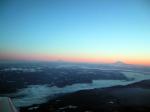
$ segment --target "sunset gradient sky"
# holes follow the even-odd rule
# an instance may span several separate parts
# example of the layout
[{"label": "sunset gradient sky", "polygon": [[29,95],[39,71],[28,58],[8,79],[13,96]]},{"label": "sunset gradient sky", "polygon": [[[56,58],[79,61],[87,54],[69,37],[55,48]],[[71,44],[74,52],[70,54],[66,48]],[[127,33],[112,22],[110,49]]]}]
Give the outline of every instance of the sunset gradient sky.
[{"label": "sunset gradient sky", "polygon": [[111,63],[119,60],[128,63],[135,64],[139,64],[150,65],[150,0],[1,0],[0,3],[0,59],[14,59],[37,60],[43,60],[47,61],[56,60],[60,60],[78,62],[86,62],[107,63]]}]

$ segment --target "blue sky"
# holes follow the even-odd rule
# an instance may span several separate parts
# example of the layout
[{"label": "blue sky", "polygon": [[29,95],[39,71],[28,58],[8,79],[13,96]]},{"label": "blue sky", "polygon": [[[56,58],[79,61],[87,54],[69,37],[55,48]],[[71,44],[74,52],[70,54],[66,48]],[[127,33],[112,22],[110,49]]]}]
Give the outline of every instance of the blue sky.
[{"label": "blue sky", "polygon": [[99,61],[103,59],[102,57],[110,58],[114,61],[115,60],[130,61],[134,59],[139,62],[144,61],[150,63],[150,43],[150,2],[147,0],[1,0],[0,3],[0,53],[7,54],[16,53],[25,55],[28,54],[38,54],[59,56],[60,59],[65,60],[69,57],[85,57],[90,59],[91,57],[99,59]]}]

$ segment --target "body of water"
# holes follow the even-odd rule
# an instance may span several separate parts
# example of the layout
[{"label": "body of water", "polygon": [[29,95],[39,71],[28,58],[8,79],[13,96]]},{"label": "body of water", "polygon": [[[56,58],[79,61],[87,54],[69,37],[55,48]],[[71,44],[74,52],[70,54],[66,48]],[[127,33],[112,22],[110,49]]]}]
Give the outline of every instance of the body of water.
[{"label": "body of water", "polygon": [[61,88],[55,86],[51,87],[50,87],[47,85],[31,85],[27,88],[22,89],[16,93],[12,94],[16,96],[21,96],[19,97],[13,98],[13,101],[16,106],[17,107],[32,106],[30,105],[36,104],[40,104],[45,102],[52,98],[53,98],[58,95],[66,93],[69,93],[81,90],[91,89],[98,88],[102,88],[114,86],[119,85],[125,85],[130,84],[132,83],[141,81],[146,79],[150,79],[150,75],[145,75],[140,73],[130,72],[123,72],[125,76],[127,76],[129,78],[134,79],[129,81],[123,80],[93,80],[93,82],[92,83],[78,84],[69,85]]}]

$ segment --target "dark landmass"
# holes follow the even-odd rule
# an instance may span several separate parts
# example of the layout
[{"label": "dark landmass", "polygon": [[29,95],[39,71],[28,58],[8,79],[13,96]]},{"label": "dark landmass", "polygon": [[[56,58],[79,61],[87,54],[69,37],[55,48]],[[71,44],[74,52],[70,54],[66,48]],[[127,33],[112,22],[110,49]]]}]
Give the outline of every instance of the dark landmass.
[{"label": "dark landmass", "polygon": [[150,112],[150,80],[145,80],[143,81],[125,86],[117,86],[106,88],[100,89],[84,90],[73,93],[67,94],[63,96],[57,98],[46,103],[40,105],[36,105],[28,107],[22,108],[21,107],[20,112]]},{"label": "dark landmass", "polygon": [[93,79],[94,80],[112,79],[113,80],[128,80],[128,78],[123,74],[118,71],[109,70],[109,71],[91,68],[88,68],[76,67],[65,64],[49,63],[35,63],[31,64],[25,63],[27,64],[18,63],[20,64],[4,64],[0,65],[0,94],[15,92],[19,89],[24,88],[30,85],[40,85],[47,84],[50,86],[52,86],[63,87],[67,85],[71,85],[77,83],[91,83]]},{"label": "dark landmass", "polygon": [[145,80],[143,81],[139,82],[141,83],[137,82],[136,83],[127,85],[127,87],[138,87],[148,89],[150,89],[150,80]]}]

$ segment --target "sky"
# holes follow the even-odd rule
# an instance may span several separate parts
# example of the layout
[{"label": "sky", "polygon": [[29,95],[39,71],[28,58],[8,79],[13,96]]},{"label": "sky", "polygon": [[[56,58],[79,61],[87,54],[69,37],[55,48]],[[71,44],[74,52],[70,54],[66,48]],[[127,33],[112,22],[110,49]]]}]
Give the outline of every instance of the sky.
[{"label": "sky", "polygon": [[117,61],[122,61],[131,64],[137,64],[150,65],[150,2],[147,0],[0,0],[0,59],[14,59],[37,60],[44,60],[48,61],[55,60],[59,60],[77,62],[84,62],[107,63],[111,63]]}]

